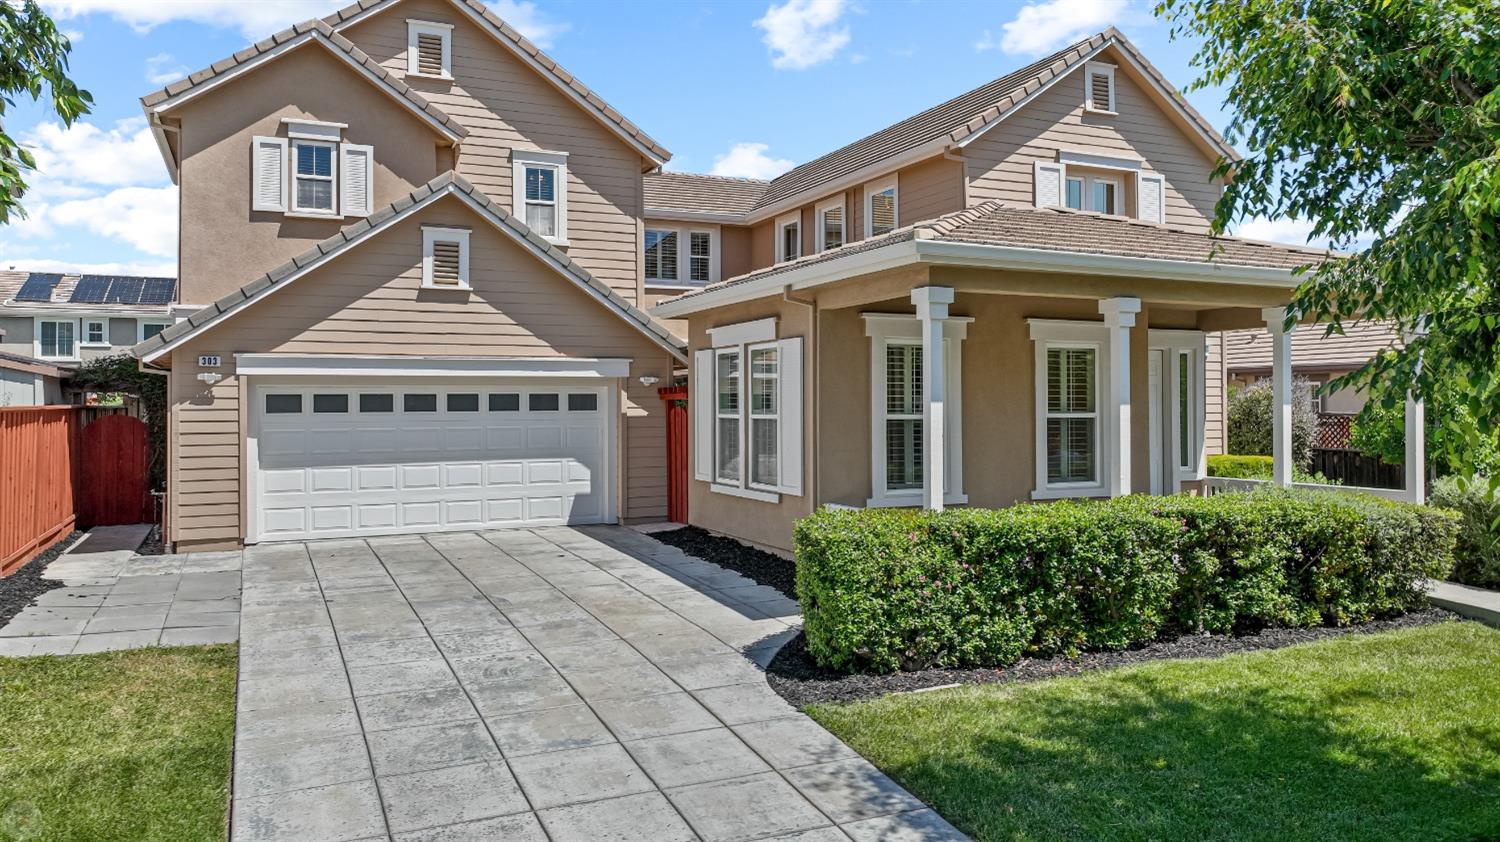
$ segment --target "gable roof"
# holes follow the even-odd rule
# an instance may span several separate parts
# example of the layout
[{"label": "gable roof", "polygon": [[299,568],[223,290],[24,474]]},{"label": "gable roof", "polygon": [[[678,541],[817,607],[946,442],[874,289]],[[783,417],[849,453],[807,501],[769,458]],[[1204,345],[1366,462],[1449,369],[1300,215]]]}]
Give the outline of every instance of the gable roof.
[{"label": "gable roof", "polygon": [[456,173],[449,171],[363,220],[349,226],[296,257],[132,348],[132,353],[147,363],[234,315],[260,299],[280,289],[444,197],[455,196],[507,236],[684,363],[686,345],[649,316],[592,275]]},{"label": "gable roof", "polygon": [[774,179],[748,216],[751,222],[772,215],[810,190],[827,189],[842,180],[864,173],[864,181],[896,167],[898,161],[909,163],[973,141],[1056,82],[1110,46],[1117,47],[1168,104],[1195,128],[1205,146],[1234,161],[1241,157],[1208,122],[1166,80],[1118,30],[1111,27],[1055,53],[797,167]]},{"label": "gable roof", "polygon": [[[478,0],[449,0],[453,5],[584,110],[644,156],[659,166],[671,159],[671,153],[537,47]],[[360,0],[351,5],[325,17],[322,21],[338,30],[342,30],[398,4],[402,0]]]},{"label": "gable roof", "polygon": [[698,289],[657,305],[652,311],[667,318],[773,294],[784,286],[809,287],[910,263],[923,262],[1105,275],[1150,277],[1296,286],[1295,270],[1330,257],[1329,252],[1230,237],[1218,237],[1189,229],[1067,209],[1014,207],[991,199],[965,209],[816,254],[784,262]]},{"label": "gable roof", "polygon": [[[1404,346],[1398,327],[1390,323],[1361,321],[1343,324],[1343,333],[1328,334],[1322,325],[1302,325],[1292,332],[1291,357],[1293,369],[1350,368],[1360,366],[1387,349],[1398,349]],[[1229,372],[1270,370],[1272,365],[1272,346],[1269,332],[1261,329],[1226,331],[1224,346],[1225,366]]]},{"label": "gable roof", "polygon": [[386,70],[350,41],[321,20],[310,20],[281,31],[226,58],[141,98],[142,107],[146,112],[175,184],[176,170],[160,126],[159,115],[238,75],[250,71],[283,54],[311,42],[324,47],[449,140],[456,142],[469,135],[467,129],[400,79]]},{"label": "gable roof", "polygon": [[647,173],[643,178],[646,216],[675,216],[730,217],[737,220],[753,209],[771,184],[765,180],[664,171]]},{"label": "gable roof", "polygon": [[[176,296],[176,281],[172,278],[56,272],[9,271],[0,271],[0,316],[8,309],[56,311],[60,314],[85,312],[92,313],[117,312],[132,315],[143,313],[167,315]],[[29,292],[40,292],[46,295],[21,295],[33,279]]]}]

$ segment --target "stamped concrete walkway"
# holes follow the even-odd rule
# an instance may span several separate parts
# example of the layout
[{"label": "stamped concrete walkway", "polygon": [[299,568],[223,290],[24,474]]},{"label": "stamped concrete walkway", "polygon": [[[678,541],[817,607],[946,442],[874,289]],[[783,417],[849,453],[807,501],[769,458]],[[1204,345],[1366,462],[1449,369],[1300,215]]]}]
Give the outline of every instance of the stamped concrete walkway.
[{"label": "stamped concrete walkway", "polygon": [[752,659],[766,660],[793,631],[796,605],[776,592],[622,527],[434,535],[257,547],[245,550],[240,684],[232,815],[232,842],[396,839],[400,842],[627,842],[707,842],[965,839],[950,825],[774,693]]}]

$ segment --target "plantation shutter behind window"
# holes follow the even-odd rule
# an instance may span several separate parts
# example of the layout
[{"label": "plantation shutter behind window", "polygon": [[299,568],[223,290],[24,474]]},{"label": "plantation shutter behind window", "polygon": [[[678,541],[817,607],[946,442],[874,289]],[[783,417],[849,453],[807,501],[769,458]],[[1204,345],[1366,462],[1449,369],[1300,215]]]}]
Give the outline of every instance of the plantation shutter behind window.
[{"label": "plantation shutter behind window", "polygon": [[286,212],[286,178],[287,140],[283,138],[258,136],[252,138],[252,211]]},{"label": "plantation shutter behind window", "polygon": [[778,491],[798,497],[803,494],[803,387],[802,338],[796,337],[778,341],[780,366],[779,389],[780,479]]},{"label": "plantation shutter behind window", "polygon": [[342,206],[344,216],[366,217],[371,213],[373,202],[373,147],[353,144],[343,144],[341,148]]},{"label": "plantation shutter behind window", "polygon": [[1138,204],[1137,215],[1140,220],[1159,224],[1164,222],[1164,181],[1162,176],[1142,174],[1139,178],[1138,189]]},{"label": "plantation shutter behind window", "polygon": [[1034,201],[1036,207],[1057,207],[1062,205],[1062,197],[1061,193],[1064,180],[1064,164],[1037,161],[1034,165]]},{"label": "plantation shutter behind window", "polygon": [[694,421],[693,428],[694,472],[696,479],[706,481],[713,480],[713,426],[715,397],[714,382],[714,355],[712,350],[699,350],[694,353],[693,368],[693,379],[689,399]]}]

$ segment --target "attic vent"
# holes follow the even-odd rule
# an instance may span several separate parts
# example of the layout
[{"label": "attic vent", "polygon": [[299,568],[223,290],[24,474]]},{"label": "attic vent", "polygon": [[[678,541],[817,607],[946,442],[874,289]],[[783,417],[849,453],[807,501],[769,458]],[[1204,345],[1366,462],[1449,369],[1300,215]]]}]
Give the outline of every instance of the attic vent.
[{"label": "attic vent", "polygon": [[427,288],[464,289],[469,288],[469,231],[465,229],[440,227],[424,227],[423,232],[423,271],[422,286]]},{"label": "attic vent", "polygon": [[408,74],[439,78],[451,78],[451,45],[452,27],[448,24],[424,21],[408,20]]},{"label": "attic vent", "polygon": [[1086,71],[1087,86],[1086,95],[1088,109],[1094,111],[1115,112],[1114,81],[1114,67],[1110,65],[1089,64]]},{"label": "attic vent", "polygon": [[423,33],[417,35],[418,61],[418,72],[427,75],[438,76],[443,74],[443,39],[440,35]]}]

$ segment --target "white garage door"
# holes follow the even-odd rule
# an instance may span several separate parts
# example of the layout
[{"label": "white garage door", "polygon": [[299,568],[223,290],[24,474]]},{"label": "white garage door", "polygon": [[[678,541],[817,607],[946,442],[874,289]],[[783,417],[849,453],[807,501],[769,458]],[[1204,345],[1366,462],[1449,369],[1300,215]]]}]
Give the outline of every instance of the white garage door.
[{"label": "white garage door", "polygon": [[609,387],[599,380],[451,383],[414,380],[380,387],[321,384],[257,385],[253,392],[250,453],[253,466],[250,542],[520,526],[596,523],[613,520],[611,505],[613,420]]}]

